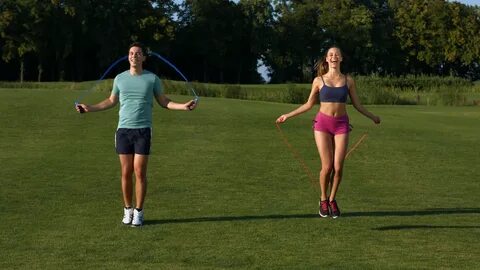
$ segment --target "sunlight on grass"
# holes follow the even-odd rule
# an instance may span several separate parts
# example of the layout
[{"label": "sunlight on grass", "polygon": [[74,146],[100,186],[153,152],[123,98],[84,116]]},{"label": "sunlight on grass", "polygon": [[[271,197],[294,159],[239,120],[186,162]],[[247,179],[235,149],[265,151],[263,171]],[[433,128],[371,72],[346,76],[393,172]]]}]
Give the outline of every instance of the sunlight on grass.
[{"label": "sunlight on grass", "polygon": [[[368,131],[367,138],[346,162],[344,179],[337,197],[344,216],[336,220],[317,217],[318,197],[303,170],[280,138],[274,124],[277,116],[292,109],[297,105],[216,98],[202,98],[199,108],[192,112],[174,112],[155,107],[153,143],[148,175],[149,189],[145,206],[146,225],[138,230],[120,225],[122,210],[118,159],[112,146],[119,108],[100,113],[79,115],[72,108],[79,91],[51,89],[0,89],[0,138],[2,187],[0,191],[0,209],[3,218],[0,224],[1,269],[337,269],[479,269],[480,265],[476,251],[480,249],[480,205],[478,199],[480,188],[476,180],[480,172],[480,149],[478,141],[480,115],[476,107],[372,106],[367,108],[382,117],[382,125],[376,126],[352,108],[348,108],[354,129],[350,136],[352,142]],[[311,131],[312,111],[286,122],[282,127],[289,140],[314,172],[320,167]],[[106,98],[107,92],[94,92],[86,98],[89,103]],[[171,96],[174,100],[187,101],[188,96]]]}]

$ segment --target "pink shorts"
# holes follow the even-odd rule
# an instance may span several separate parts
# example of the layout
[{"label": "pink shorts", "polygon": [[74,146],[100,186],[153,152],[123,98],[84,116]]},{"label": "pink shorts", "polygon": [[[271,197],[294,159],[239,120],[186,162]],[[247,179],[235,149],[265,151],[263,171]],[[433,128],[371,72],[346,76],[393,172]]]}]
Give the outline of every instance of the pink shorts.
[{"label": "pink shorts", "polygon": [[328,133],[332,135],[335,135],[347,133],[350,131],[348,115],[344,115],[339,117],[330,116],[320,112],[315,116],[313,127],[315,131],[319,131]]}]

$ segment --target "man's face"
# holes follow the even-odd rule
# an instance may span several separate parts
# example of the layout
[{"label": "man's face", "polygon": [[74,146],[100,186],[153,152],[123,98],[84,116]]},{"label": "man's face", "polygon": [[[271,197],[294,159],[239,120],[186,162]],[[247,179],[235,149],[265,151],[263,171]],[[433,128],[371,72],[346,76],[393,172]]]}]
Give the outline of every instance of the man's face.
[{"label": "man's face", "polygon": [[146,58],[143,54],[142,49],[139,47],[135,47],[135,46],[130,48],[128,57],[129,61],[131,67],[141,67]]}]

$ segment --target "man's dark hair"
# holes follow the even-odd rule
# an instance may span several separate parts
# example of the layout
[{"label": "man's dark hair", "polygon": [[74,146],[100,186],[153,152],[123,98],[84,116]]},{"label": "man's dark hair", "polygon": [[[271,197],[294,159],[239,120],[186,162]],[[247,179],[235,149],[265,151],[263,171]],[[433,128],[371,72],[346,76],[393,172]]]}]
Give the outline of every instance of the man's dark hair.
[{"label": "man's dark hair", "polygon": [[146,56],[146,52],[145,47],[143,44],[144,43],[138,42],[134,42],[129,46],[129,50],[133,47],[139,47],[141,49],[142,53],[142,54]]}]

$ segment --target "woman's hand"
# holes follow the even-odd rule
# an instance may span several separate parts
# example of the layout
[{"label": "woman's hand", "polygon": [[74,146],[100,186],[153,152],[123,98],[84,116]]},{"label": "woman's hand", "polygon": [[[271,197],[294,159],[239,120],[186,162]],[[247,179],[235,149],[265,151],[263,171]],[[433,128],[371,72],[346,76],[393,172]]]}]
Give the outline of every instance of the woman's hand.
[{"label": "woman's hand", "polygon": [[276,123],[282,123],[284,122],[289,118],[285,115],[281,115],[278,119],[277,117]]},{"label": "woman's hand", "polygon": [[380,117],[374,115],[372,118],[373,122],[376,124],[380,124],[381,120]]}]

